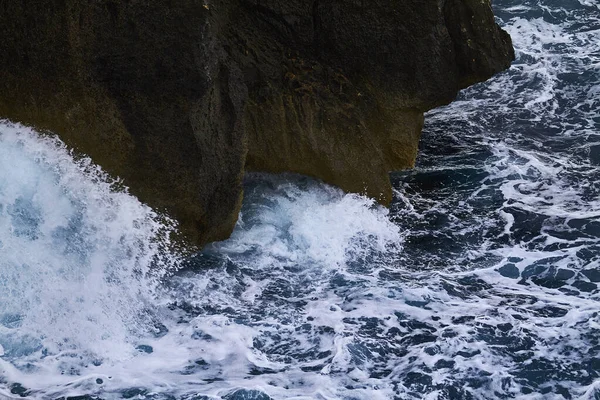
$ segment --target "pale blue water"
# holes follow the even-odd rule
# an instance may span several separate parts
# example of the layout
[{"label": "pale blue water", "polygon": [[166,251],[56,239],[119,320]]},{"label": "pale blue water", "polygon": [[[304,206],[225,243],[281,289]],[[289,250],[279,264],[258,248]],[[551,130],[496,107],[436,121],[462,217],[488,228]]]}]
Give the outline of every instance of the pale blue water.
[{"label": "pale blue water", "polygon": [[88,160],[75,161],[60,143],[4,121],[0,126],[0,398],[73,399],[441,399],[600,399],[600,82],[600,3],[592,0],[496,1],[496,16],[513,37],[518,57],[511,70],[461,93],[457,102],[428,114],[416,170],[391,174],[397,194],[390,210],[303,177],[250,175],[242,215],[232,238],[184,261],[170,248],[171,223],[117,188]]}]

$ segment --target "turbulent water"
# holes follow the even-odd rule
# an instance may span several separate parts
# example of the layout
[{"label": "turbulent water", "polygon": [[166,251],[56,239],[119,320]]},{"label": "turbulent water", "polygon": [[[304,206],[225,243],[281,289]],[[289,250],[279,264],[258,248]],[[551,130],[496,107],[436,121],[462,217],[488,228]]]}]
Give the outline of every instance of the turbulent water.
[{"label": "turbulent water", "polygon": [[189,259],[180,259],[169,242],[172,222],[138,202],[85,158],[77,159],[58,141],[5,121],[0,124],[0,398],[81,399],[348,399],[600,399],[600,33],[600,4],[595,0],[498,0],[494,7],[500,22],[513,38],[518,58],[510,70],[463,92],[455,103],[428,114],[417,169],[392,175],[396,193],[391,210],[382,209],[369,200],[302,177],[249,176],[244,207],[233,237]]}]

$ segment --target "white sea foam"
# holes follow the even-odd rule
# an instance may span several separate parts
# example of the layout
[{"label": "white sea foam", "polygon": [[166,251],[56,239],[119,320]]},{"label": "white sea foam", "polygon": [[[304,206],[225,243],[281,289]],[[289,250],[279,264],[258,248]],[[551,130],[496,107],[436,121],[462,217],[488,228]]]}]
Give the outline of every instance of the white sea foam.
[{"label": "white sea foam", "polygon": [[[47,367],[54,363],[58,373],[66,373],[59,381],[68,381],[71,371],[60,369],[71,367],[70,358],[85,358],[84,363],[97,363],[131,358],[137,338],[152,329],[152,314],[147,305],[158,279],[166,272],[168,254],[164,252],[169,232],[169,221],[159,216],[127,193],[112,190],[110,180],[87,159],[75,160],[58,140],[41,136],[27,128],[4,121],[0,123],[0,278],[0,343],[4,348],[3,360],[0,365],[5,379],[30,385],[33,389],[46,382],[37,376],[31,381],[11,365]],[[38,365],[40,356],[45,360]]]},{"label": "white sea foam", "polygon": [[[287,280],[291,286],[300,285],[294,299],[282,294],[283,301],[292,302],[313,294],[320,300],[306,315],[322,319],[319,310],[335,306],[328,301],[327,284],[334,274],[348,274],[349,262],[383,252],[400,250],[400,230],[388,220],[387,211],[367,199],[312,182],[309,189],[276,180],[272,201],[245,212],[252,222],[242,219],[232,239],[212,249],[227,257],[243,259],[247,253],[258,276],[232,276],[220,269],[190,276],[183,274],[164,290],[155,285],[175,262],[166,251],[165,235],[170,231],[169,223],[126,193],[113,190],[110,179],[86,159],[76,161],[58,140],[41,136],[26,127],[4,122],[0,126],[0,226],[3,258],[0,267],[2,329],[0,340],[5,351],[0,360],[3,379],[10,385],[0,390],[5,396],[16,382],[38,397],[107,392],[103,397],[120,396],[117,391],[138,386],[150,391],[185,392],[196,388],[204,372],[193,360],[199,360],[217,367],[206,374],[227,379],[204,389],[206,394],[224,395],[236,387],[248,387],[245,374],[250,366],[279,369],[290,367],[253,348],[253,340],[269,332],[276,333],[282,322],[267,316],[265,326],[257,327],[238,323],[229,316],[204,314],[193,317],[188,324],[177,324],[177,317],[164,306],[182,299],[196,307],[206,305],[233,307],[242,311],[255,304],[264,308],[263,293],[277,279]],[[311,377],[313,395],[335,398],[337,390],[331,380],[316,375]],[[277,393],[265,378],[257,378],[250,387]],[[347,347],[340,342],[335,362],[342,363],[348,356]],[[168,327],[170,332],[152,336],[157,320]],[[191,382],[186,370],[191,365],[199,368]],[[238,296],[235,280],[240,279],[244,292]],[[135,349],[140,345],[151,346],[150,354]],[[282,314],[294,318],[294,312],[283,307]],[[344,341],[341,321],[339,338],[330,343]],[[297,388],[298,399],[305,389]]]}]

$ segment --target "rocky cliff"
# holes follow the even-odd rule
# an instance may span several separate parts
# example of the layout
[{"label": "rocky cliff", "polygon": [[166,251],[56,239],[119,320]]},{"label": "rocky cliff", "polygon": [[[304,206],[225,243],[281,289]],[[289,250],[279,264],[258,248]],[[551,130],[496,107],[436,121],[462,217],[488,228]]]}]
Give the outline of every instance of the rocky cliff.
[{"label": "rocky cliff", "polygon": [[0,116],[55,132],[71,147],[92,157],[110,173],[121,178],[142,201],[177,218],[184,233],[199,245],[228,237],[236,220],[242,200],[242,179],[245,171],[297,172],[323,179],[348,191],[365,193],[385,204],[392,198],[388,172],[413,166],[425,111],[453,100],[459,90],[507,68],[514,57],[510,37],[495,24],[489,0],[94,0],[40,0],[33,2],[0,0]]}]

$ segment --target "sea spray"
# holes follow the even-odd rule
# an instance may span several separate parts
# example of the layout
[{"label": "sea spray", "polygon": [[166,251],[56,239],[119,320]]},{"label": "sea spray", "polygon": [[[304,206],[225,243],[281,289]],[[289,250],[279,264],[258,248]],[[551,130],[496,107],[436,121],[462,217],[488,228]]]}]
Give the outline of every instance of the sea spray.
[{"label": "sea spray", "polygon": [[5,379],[29,384],[26,372],[54,364],[57,373],[77,376],[81,367],[90,364],[97,365],[133,357],[138,339],[155,331],[152,303],[157,283],[177,265],[177,258],[169,253],[169,236],[174,224],[167,218],[157,214],[123,191],[114,190],[116,183],[86,158],[75,159],[59,140],[40,135],[28,128],[5,121],[0,123],[0,278],[0,342],[4,349],[3,359],[19,369],[5,367]]}]

